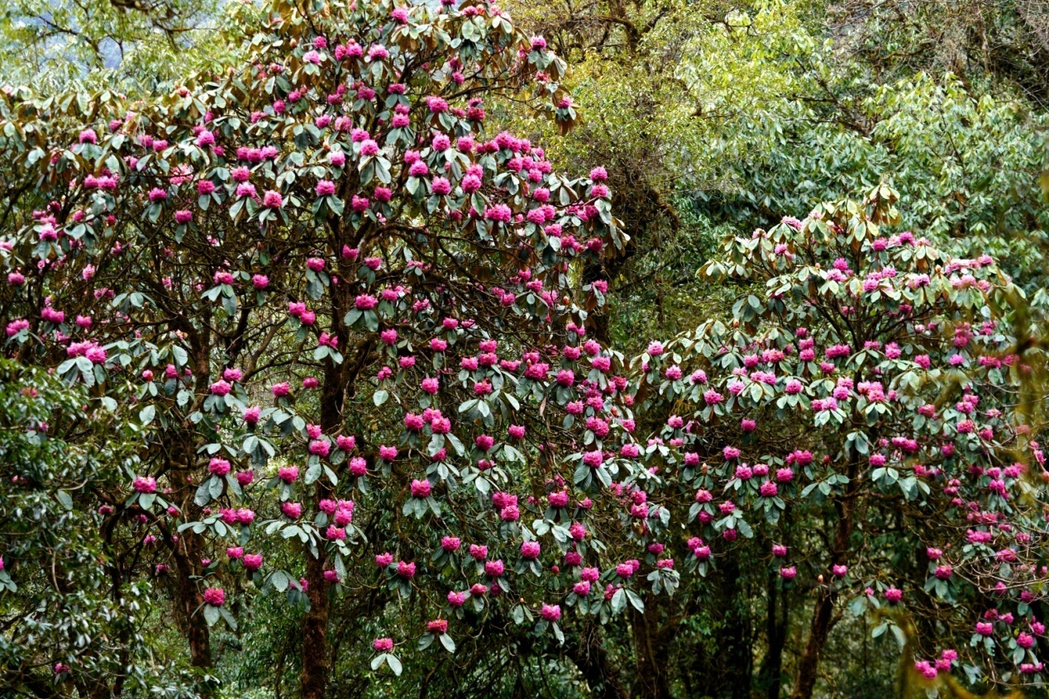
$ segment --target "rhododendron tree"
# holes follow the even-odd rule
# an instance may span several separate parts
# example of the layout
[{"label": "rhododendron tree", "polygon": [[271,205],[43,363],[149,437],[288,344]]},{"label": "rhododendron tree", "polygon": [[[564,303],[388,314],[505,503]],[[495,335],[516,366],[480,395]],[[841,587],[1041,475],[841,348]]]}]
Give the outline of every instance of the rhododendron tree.
[{"label": "rhododendron tree", "polygon": [[[704,575],[734,549],[762,541],[765,564],[780,582],[769,591],[770,603],[811,605],[809,627],[793,684],[793,696],[812,697],[821,651],[843,612],[872,616],[874,638],[895,636],[917,669],[904,677],[932,688],[939,673],[995,685],[1040,682],[1043,669],[1039,645],[1044,629],[1040,603],[1046,570],[1042,565],[1045,454],[1018,410],[1024,375],[1045,361],[1038,351],[1021,355],[1005,321],[1019,294],[990,258],[956,259],[937,250],[916,232],[885,232],[898,223],[895,191],[880,185],[865,201],[821,205],[803,221],[792,219],[748,237],[731,237],[701,273],[708,279],[732,278],[749,288],[733,306],[731,322],[713,319],[669,343],[654,343],[634,364],[643,375],[640,414],[674,413],[644,452],[652,473],[637,484],[689,522],[685,569]],[[811,604],[798,593],[811,589]]]},{"label": "rhododendron tree", "polygon": [[[1045,360],[1012,321],[1021,293],[988,256],[957,260],[899,226],[895,191],[880,185],[862,202],[823,204],[807,217],[726,241],[699,279],[742,294],[729,313],[670,341],[654,341],[632,362],[596,339],[608,291],[605,262],[628,242],[612,212],[607,171],[556,173],[542,147],[491,126],[490,109],[545,115],[566,132],[578,118],[562,83],[567,68],[540,37],[527,37],[499,8],[481,1],[400,4],[273,0],[245,48],[249,64],[191,78],[152,100],[131,102],[114,92],[38,96],[22,87],[0,96],[3,207],[0,211],[0,314],[4,346],[0,472],[13,491],[0,510],[0,601],[29,625],[0,638],[5,655],[27,667],[3,674],[21,692],[214,694],[224,639],[239,635],[280,639],[279,687],[287,656],[304,698],[361,693],[348,668],[385,690],[394,677],[424,692],[465,675],[488,697],[510,666],[535,661],[545,684],[547,666],[570,659],[595,696],[627,696],[599,625],[634,640],[637,694],[671,696],[665,665],[671,640],[717,582],[729,589],[744,567],[767,579],[768,632],[761,673],[771,686],[812,697],[828,639],[842,620],[869,620],[875,638],[898,641],[905,691],[1042,682],[1045,468],[1028,379]],[[185,679],[143,662],[142,608],[173,620],[188,653]],[[807,630],[793,662],[786,651],[789,623],[804,613]],[[733,656],[750,673],[750,652]]]},{"label": "rhododendron tree", "polygon": [[[575,284],[576,264],[620,247],[625,239],[611,214],[603,169],[579,179],[555,174],[540,148],[507,133],[486,133],[484,98],[521,96],[568,128],[577,117],[558,83],[565,67],[541,40],[516,33],[510,19],[489,5],[295,4],[277,0],[246,68],[212,80],[200,75],[154,103],[129,105],[107,92],[88,102],[10,92],[4,99],[4,152],[20,177],[3,231],[5,347],[21,361],[47,367],[141,429],[137,461],[125,465],[119,500],[103,511],[103,528],[148,524],[150,555],[197,667],[212,666],[211,627],[237,627],[236,608],[253,593],[279,594],[302,609],[301,696],[323,696],[333,660],[327,633],[331,610],[347,592],[367,586],[375,604],[410,604],[418,626],[385,630],[400,645],[410,642],[454,651],[458,626],[500,617],[564,642],[561,603],[572,584],[575,603],[605,618],[625,604],[623,591],[606,595],[576,574],[607,545],[594,540],[589,520],[619,502],[603,497],[618,468],[612,457],[630,439],[619,357],[586,337],[587,310],[602,301],[602,283]],[[400,670],[399,652],[383,642],[375,665]]]}]

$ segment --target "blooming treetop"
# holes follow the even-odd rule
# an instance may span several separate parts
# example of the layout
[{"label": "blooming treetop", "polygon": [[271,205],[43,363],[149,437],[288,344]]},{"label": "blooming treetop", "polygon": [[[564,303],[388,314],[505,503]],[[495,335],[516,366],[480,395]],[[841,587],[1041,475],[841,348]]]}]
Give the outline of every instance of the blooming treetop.
[{"label": "blooming treetop", "polygon": [[[731,323],[711,319],[671,343],[654,345],[634,363],[644,377],[638,410],[647,415],[673,407],[675,412],[644,454],[653,468],[645,490],[684,509],[695,531],[687,568],[704,573],[722,551],[755,536],[772,544],[764,555],[787,592],[801,580],[819,580],[811,630],[794,691],[810,691],[836,602],[847,599],[850,612],[875,616],[875,637],[894,629],[902,648],[916,616],[936,625],[937,633],[917,637],[908,647],[924,680],[962,667],[969,679],[1039,681],[1042,666],[1036,645],[1045,628],[1035,612],[1046,572],[1037,553],[1045,536],[1045,453],[1020,419],[1018,390],[1037,355],[1018,355],[1004,321],[1018,292],[989,257],[954,260],[915,233],[885,234],[882,228],[897,222],[895,191],[881,185],[863,203],[824,204],[802,221],[788,218],[770,230],[729,239],[702,272],[712,278],[730,277],[755,286],[733,306]],[[826,519],[827,532],[805,531],[794,524],[802,511]]]},{"label": "blooming treetop", "polygon": [[[0,296],[8,353],[92,391],[88,412],[104,409],[133,420],[142,437],[121,486],[98,489],[102,526],[146,525],[152,569],[168,587],[195,665],[211,664],[209,626],[236,623],[231,602],[253,590],[303,605],[302,695],[323,697],[329,672],[326,634],[331,607],[353,594],[410,605],[416,626],[377,634],[373,668],[402,669],[394,649],[411,637],[418,652],[455,651],[456,626],[511,619],[524,633],[563,640],[562,626],[578,614],[608,621],[629,607],[645,612],[643,596],[674,592],[681,583],[674,556],[699,575],[756,533],[776,540],[767,555],[788,590],[797,578],[820,581],[809,644],[799,665],[798,686],[811,688],[827,625],[840,598],[900,629],[888,611],[904,608],[939,619],[951,632],[918,642],[920,672],[932,676],[961,664],[961,644],[971,639],[965,671],[1001,680],[1040,673],[1036,640],[1044,630],[1032,611],[1042,571],[1031,564],[1044,530],[1032,476],[1042,473],[1043,452],[1012,416],[1011,395],[1025,368],[999,324],[1011,286],[990,259],[952,260],[913,234],[882,235],[895,218],[895,192],[879,187],[866,202],[823,205],[807,218],[729,241],[706,272],[766,287],[738,301],[731,324],[715,320],[638,358],[629,377],[620,355],[586,336],[587,310],[604,302],[605,282],[579,283],[578,267],[623,246],[602,167],[581,178],[555,173],[541,148],[509,133],[487,133],[485,100],[523,97],[568,129],[577,115],[559,83],[566,69],[541,38],[524,37],[494,5],[296,4],[275,0],[249,66],[222,76],[197,77],[153,102],[130,104],[112,93],[39,99],[20,89],[0,100],[1,146],[14,174],[14,205],[0,232],[6,281]],[[922,573],[859,544],[905,520]],[[790,508],[810,508],[833,523],[828,539],[790,527]],[[636,421],[667,413],[665,425],[647,444],[635,438]],[[958,601],[982,608],[975,627]],[[787,429],[792,440],[761,438]]]},{"label": "blooming treetop", "polygon": [[[97,402],[111,410],[133,413],[143,432],[141,466],[128,472],[126,493],[105,493],[104,518],[147,517],[160,544],[156,556],[173,578],[177,613],[198,665],[211,662],[207,627],[232,617],[227,582],[241,575],[310,608],[304,620],[303,694],[320,697],[326,680],[325,633],[329,606],[347,579],[383,577],[388,593],[408,598],[432,619],[422,636],[454,649],[447,619],[512,589],[521,602],[506,605],[519,624],[541,614],[540,629],[557,628],[556,595],[541,578],[571,579],[591,550],[586,523],[595,504],[570,486],[569,455],[584,445],[598,455],[631,438],[622,423],[619,357],[585,337],[586,306],[603,297],[604,282],[575,286],[574,265],[622,245],[601,167],[580,179],[554,173],[541,148],[508,133],[486,134],[484,98],[524,95],[567,128],[576,112],[558,84],[565,66],[540,40],[518,34],[508,17],[483,2],[450,7],[322,4],[307,12],[278,0],[266,32],[255,38],[252,65],[218,79],[195,78],[153,103],[129,105],[107,92],[90,101],[7,93],[3,102],[5,154],[33,187],[19,203],[20,221],[4,229],[6,343],[10,352],[94,388]],[[616,470],[603,456],[588,467],[587,491],[597,495]],[[273,567],[276,546],[303,554],[300,572]],[[409,520],[395,542],[380,534],[393,507]]]}]

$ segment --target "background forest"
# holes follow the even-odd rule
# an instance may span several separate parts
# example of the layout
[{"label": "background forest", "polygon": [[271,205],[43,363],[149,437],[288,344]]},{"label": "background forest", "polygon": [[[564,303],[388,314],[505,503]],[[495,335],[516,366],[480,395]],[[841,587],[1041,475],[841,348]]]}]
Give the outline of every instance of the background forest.
[{"label": "background forest", "polygon": [[[539,36],[568,66],[562,82],[579,122],[568,132],[510,92],[485,97],[487,139],[506,129],[542,146],[555,171],[577,176],[605,168],[612,212],[629,239],[617,254],[579,258],[578,284],[607,283],[602,305],[590,308],[588,338],[649,363],[650,342],[686,336],[708,320],[739,327],[739,300],[765,289],[759,277],[714,284],[709,262],[725,258],[722,239],[782,227],[786,216],[804,219],[824,201],[866,200],[882,184],[897,192],[895,233],[911,231],[957,259],[989,254],[1027,299],[1008,319],[1037,348],[1049,293],[1049,4],[1038,0],[508,0],[501,7],[527,36]],[[673,597],[659,605],[626,606],[623,623],[565,622],[563,642],[488,628],[456,637],[456,654],[404,650],[404,674],[374,664],[373,639],[419,615],[395,595],[349,594],[331,607],[327,633],[331,663],[328,696],[545,697],[799,697],[798,678],[818,598],[818,563],[798,560],[798,583],[785,588],[767,553],[774,541],[759,533],[720,549],[706,576],[684,575]],[[39,568],[39,575],[0,574],[0,693],[6,696],[281,697],[308,695],[302,685],[305,610],[278,594],[259,594],[231,604],[237,625],[210,622],[209,662],[201,662],[171,611],[180,584],[156,566],[168,560],[154,547],[124,550],[136,570],[115,599],[100,561],[111,556],[87,490],[71,495],[13,489],[0,495],[0,554]],[[0,11],[0,84],[9,96],[25,88],[40,96],[75,93],[96,101],[105,90],[132,105],[160,100],[199,72],[223,77],[250,59],[267,10],[252,2],[200,0],[9,0]],[[16,485],[31,463],[41,482],[75,471],[104,491],[108,465],[135,459],[142,426],[123,418],[81,423],[63,439],[39,440],[18,429],[29,420],[55,421],[78,412],[91,389],[22,364],[26,352],[5,346],[0,385],[0,476]],[[908,680],[923,622],[898,620],[889,628],[869,614],[854,613],[843,597],[832,613],[810,696],[859,699],[1009,690],[1010,679],[988,683],[956,667],[957,684],[916,685]],[[93,655],[126,674],[117,688],[96,689],[52,676],[57,658]],[[687,399],[653,400],[635,416],[638,436],[659,434]],[[920,526],[892,522],[870,547],[894,551],[925,550]],[[832,531],[832,512],[800,509],[789,526],[800,532]],[[0,210],[0,239],[12,231],[22,204],[9,194]],[[44,180],[20,179],[0,166],[0,188],[32,190]],[[796,426],[785,423],[760,435],[768,444],[796,439]],[[1036,432],[1043,423],[1044,397],[1024,407]],[[67,556],[72,586],[54,570],[53,561]],[[275,564],[297,572],[305,566],[290,554]],[[388,521],[377,530],[384,536],[401,536],[399,525]],[[3,322],[14,319],[13,300],[3,296]],[[982,602],[966,599],[958,606],[982,614]],[[28,386],[47,402],[26,400]],[[1038,365],[1027,381],[1044,381]],[[1046,696],[1034,684],[1024,696]]]}]

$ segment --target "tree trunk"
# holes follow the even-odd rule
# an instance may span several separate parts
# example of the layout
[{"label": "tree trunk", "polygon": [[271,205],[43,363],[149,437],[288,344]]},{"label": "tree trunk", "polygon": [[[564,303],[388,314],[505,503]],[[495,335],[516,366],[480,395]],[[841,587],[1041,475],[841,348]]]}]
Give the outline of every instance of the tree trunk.
[{"label": "tree trunk", "polygon": [[[643,614],[631,608],[632,626],[637,666],[637,689],[634,695],[646,699],[669,699],[670,695],[667,667],[667,651],[658,627],[658,620],[649,615]],[[648,600],[649,609],[656,609],[654,601]]]},{"label": "tree trunk", "polygon": [[628,695],[622,683],[618,669],[612,665],[602,641],[599,625],[587,624],[581,632],[579,642],[566,646],[566,653],[583,675],[595,699],[627,699]]},{"label": "tree trunk", "polygon": [[[200,538],[189,529],[178,536],[170,531],[166,532],[165,542],[171,550],[175,568],[168,573],[173,578],[175,617],[189,646],[192,666],[199,668],[210,668],[213,664],[209,627],[200,608],[204,602],[195,577],[199,574],[200,550]],[[187,420],[162,436],[169,454],[165,469],[173,488],[172,499],[179,504],[184,513],[201,512],[194,504],[194,487],[191,481],[195,464],[198,435],[196,427]],[[198,395],[206,394],[210,372],[210,332],[191,331],[189,337],[194,359],[195,387]],[[197,689],[202,697],[212,696],[212,688],[203,685]]]},{"label": "tree trunk", "polygon": [[[300,683],[300,696],[304,699],[323,699],[328,685],[331,661],[327,640],[330,613],[329,582],[323,577],[328,558],[322,541],[316,559],[308,555],[306,567],[307,594],[311,604],[303,622],[302,667]],[[334,434],[341,428],[342,414],[347,378],[342,369],[328,360],[325,368],[320,410],[321,427],[326,434]],[[318,481],[315,493],[317,503],[323,498],[334,496],[334,492],[324,479]],[[344,336],[339,343],[345,347]],[[340,324],[337,330],[344,335]],[[337,307],[333,312],[333,316],[339,312]]]},{"label": "tree trunk", "polygon": [[[212,667],[212,656],[210,642],[210,632],[202,612],[198,611],[203,602],[202,594],[198,590],[194,578],[198,573],[197,566],[200,560],[199,537],[189,529],[176,537],[173,532],[169,532],[165,542],[171,549],[175,568],[169,572],[173,578],[175,613],[189,646],[192,666],[202,668]],[[194,489],[189,480],[195,457],[195,432],[184,427],[166,435],[171,457],[167,465],[169,479],[174,487],[173,497],[187,512],[193,505]],[[198,362],[198,376],[207,370],[206,363]]]},{"label": "tree trunk", "polygon": [[[595,309],[590,311],[588,319],[591,323],[589,334],[596,340],[606,345],[611,343],[611,332],[608,305],[599,310]],[[583,266],[582,275],[583,284],[589,284],[599,280],[606,279],[606,271],[600,263],[588,263]]]},{"label": "tree trunk", "polygon": [[191,658],[191,664],[195,667],[206,668],[212,665],[209,629],[202,613],[196,612],[203,602],[203,596],[199,594],[191,577],[194,573],[190,559],[196,548],[189,543],[195,535],[187,531],[181,541],[186,543],[186,552],[176,551],[174,556],[175,568],[172,572],[174,576],[176,615],[189,646]]},{"label": "tree trunk", "polygon": [[[833,623],[832,619],[837,593],[830,582],[829,569],[824,575],[826,582],[820,584],[811,622],[808,640],[799,664],[793,695],[793,699],[811,699],[818,674],[819,659]],[[847,559],[854,518],[856,485],[856,464],[850,464],[849,475],[849,484],[841,497],[835,504],[838,515],[838,523],[831,553],[831,564],[844,564]]]},{"label": "tree trunk", "polygon": [[742,552],[736,550],[724,559],[721,574],[722,605],[725,612],[723,626],[723,651],[725,659],[724,679],[728,682],[731,699],[750,699],[753,665],[751,628],[745,601],[747,591],[743,588],[744,580],[741,574],[739,558]]},{"label": "tree trunk", "polygon": [[330,670],[327,643],[327,633],[330,610],[328,589],[330,584],[323,577],[325,559],[323,555],[318,558],[308,558],[306,567],[308,586],[307,594],[310,602],[310,608],[304,619],[303,628],[302,666],[300,696],[304,699],[324,699]]},{"label": "tree trunk", "polygon": [[796,684],[793,695],[794,699],[811,699],[817,677],[819,657],[826,642],[829,633],[835,595],[828,587],[821,587],[814,610],[808,640],[799,666]]},{"label": "tree trunk", "polygon": [[779,599],[777,592],[777,577],[775,573],[769,573],[767,580],[767,607],[766,626],[767,648],[759,674],[759,682],[764,691],[766,699],[779,699],[783,682],[782,664],[787,632],[787,598]]}]

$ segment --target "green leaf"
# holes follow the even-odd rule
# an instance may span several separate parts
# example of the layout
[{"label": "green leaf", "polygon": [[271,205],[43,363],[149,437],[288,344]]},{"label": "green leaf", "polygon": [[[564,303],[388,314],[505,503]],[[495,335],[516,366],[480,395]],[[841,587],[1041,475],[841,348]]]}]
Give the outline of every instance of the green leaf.
[{"label": "green leaf", "polygon": [[333,486],[337,486],[339,481],[337,476],[335,472],[328,466],[324,464],[324,471],[329,480]]},{"label": "green leaf", "polygon": [[446,438],[453,448],[458,455],[463,455],[465,451],[464,447],[462,443],[454,434],[448,433],[446,436]]},{"label": "green leaf", "polygon": [[61,490],[55,491],[55,496],[61,506],[67,511],[71,511],[73,507],[72,499],[69,494]]},{"label": "green leaf", "polygon": [[576,469],[573,476],[573,482],[578,485],[588,480],[590,476],[591,470],[587,465],[581,463]]},{"label": "green leaf", "polygon": [[281,570],[277,570],[271,574],[269,580],[275,589],[282,592],[286,590],[289,584],[289,578],[285,572]]},{"label": "green leaf", "polygon": [[237,631],[237,624],[235,619],[229,611],[224,607],[219,608],[222,617],[233,631]]},{"label": "green leaf", "polygon": [[904,649],[907,640],[904,632],[899,626],[895,625],[890,626],[900,651]]}]

